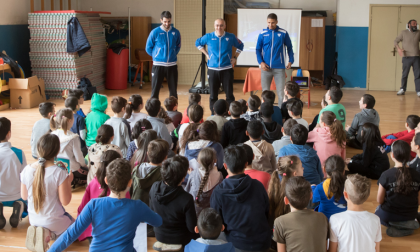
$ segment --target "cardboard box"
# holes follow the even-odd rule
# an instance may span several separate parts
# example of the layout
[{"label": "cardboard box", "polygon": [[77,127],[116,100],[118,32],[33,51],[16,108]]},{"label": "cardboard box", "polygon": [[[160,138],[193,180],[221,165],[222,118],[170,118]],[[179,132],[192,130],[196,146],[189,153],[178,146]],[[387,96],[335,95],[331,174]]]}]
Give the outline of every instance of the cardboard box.
[{"label": "cardboard box", "polygon": [[18,108],[27,109],[31,108],[36,107],[41,103],[46,101],[44,79],[38,79],[37,76],[35,76],[25,79],[19,79],[15,78],[9,79],[10,99],[10,106],[13,108]]}]

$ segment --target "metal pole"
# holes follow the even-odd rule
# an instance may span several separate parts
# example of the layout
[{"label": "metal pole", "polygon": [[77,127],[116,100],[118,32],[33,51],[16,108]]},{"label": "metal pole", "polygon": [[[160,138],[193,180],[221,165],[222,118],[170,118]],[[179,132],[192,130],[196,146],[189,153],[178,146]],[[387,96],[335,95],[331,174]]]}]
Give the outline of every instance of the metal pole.
[{"label": "metal pole", "polygon": [[[206,57],[203,52],[202,54],[201,65],[201,88],[204,92],[205,88],[205,81],[206,61]],[[202,35],[203,37],[206,33],[206,0],[202,0]]]}]

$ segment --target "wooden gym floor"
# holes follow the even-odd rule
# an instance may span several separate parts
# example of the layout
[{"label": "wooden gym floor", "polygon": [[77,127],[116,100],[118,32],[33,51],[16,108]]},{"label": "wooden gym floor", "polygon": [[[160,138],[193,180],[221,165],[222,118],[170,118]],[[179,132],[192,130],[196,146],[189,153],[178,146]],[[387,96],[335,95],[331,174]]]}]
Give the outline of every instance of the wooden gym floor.
[{"label": "wooden gym floor", "polygon": [[[377,99],[375,108],[379,113],[381,118],[380,127],[382,135],[405,130],[404,123],[408,114],[419,114],[420,100],[414,92],[407,92],[405,96],[397,96],[395,92],[373,91],[367,91]],[[41,118],[37,108],[27,110],[18,110],[0,111],[0,117],[8,117],[12,122],[12,135],[11,142],[13,146],[24,150],[28,164],[34,162],[30,149],[30,138],[33,124]],[[6,227],[0,231],[0,251],[6,252],[11,252],[26,251],[25,244],[26,231],[29,225],[29,221],[26,217],[17,228],[13,228],[7,223]],[[393,238],[386,236],[384,226],[382,229],[383,239],[381,243],[381,251],[387,252],[394,251],[420,251],[420,229],[410,236],[401,238]],[[347,112],[347,124],[351,124],[354,115],[360,111],[358,104],[359,99],[366,91],[362,90],[352,90],[344,90],[344,96],[341,102],[345,107]],[[311,123],[314,117],[321,109],[320,102],[326,90],[319,88],[311,89],[311,98],[312,102],[309,110],[305,105],[303,112],[303,118]],[[126,90],[116,91],[107,90],[105,93],[108,97],[109,102],[114,95],[124,96],[127,100],[131,94],[141,94],[145,102],[150,96],[151,91],[150,84],[145,84],[143,90],[133,86]],[[70,204],[64,208],[76,219],[77,213],[77,209],[80,203],[84,193],[84,189],[80,188],[73,192],[73,197]],[[183,112],[188,105],[188,92],[189,86],[180,85],[178,89],[179,101],[179,111]],[[366,210],[373,212],[378,205],[376,201],[377,188],[376,181],[372,181],[372,185],[370,197],[364,205]],[[77,241],[69,247],[66,251],[88,251],[89,244],[87,240],[83,242]],[[234,91],[236,100],[243,98],[247,99],[250,94],[243,94],[242,89],[242,83],[238,83],[234,85]],[[202,104],[205,109],[205,118],[210,115],[209,104],[209,95],[202,95]],[[169,95],[166,83],[161,91],[160,97],[162,102]],[[347,157],[351,157],[361,151],[349,148],[347,150]],[[90,100],[81,105],[85,113],[89,112],[90,104]],[[56,111],[64,106],[63,100],[53,100],[56,104]],[[148,251],[153,251],[152,246],[155,240],[154,238],[148,238]],[[5,208],[4,213],[8,223],[12,208]],[[110,107],[106,114],[113,115]],[[218,97],[225,98],[224,93]],[[306,95],[302,100],[307,101]],[[262,94],[259,91],[257,95]]]}]

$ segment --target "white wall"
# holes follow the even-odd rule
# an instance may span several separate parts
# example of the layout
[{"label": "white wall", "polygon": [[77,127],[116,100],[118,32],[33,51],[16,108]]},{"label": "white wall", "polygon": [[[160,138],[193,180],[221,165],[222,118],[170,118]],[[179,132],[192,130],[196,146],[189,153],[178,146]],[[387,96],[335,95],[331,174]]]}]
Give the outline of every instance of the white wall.
[{"label": "white wall", "polygon": [[420,0],[337,0],[337,26],[358,27],[369,27],[369,9],[370,4],[392,4],[396,5],[401,4],[401,5],[406,4],[420,4]]}]

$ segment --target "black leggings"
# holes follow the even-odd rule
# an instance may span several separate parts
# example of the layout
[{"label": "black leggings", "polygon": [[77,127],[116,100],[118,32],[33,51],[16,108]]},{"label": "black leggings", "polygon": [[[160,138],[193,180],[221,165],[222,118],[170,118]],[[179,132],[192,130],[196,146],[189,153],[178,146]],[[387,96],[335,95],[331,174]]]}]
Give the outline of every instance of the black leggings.
[{"label": "black leggings", "polygon": [[393,213],[391,213],[384,211],[381,207],[381,205],[379,205],[376,210],[375,213],[380,219],[381,224],[387,227],[391,227],[390,226],[389,222],[397,222],[410,221],[415,219],[416,218],[404,216]]}]

